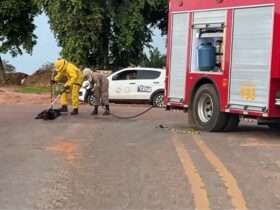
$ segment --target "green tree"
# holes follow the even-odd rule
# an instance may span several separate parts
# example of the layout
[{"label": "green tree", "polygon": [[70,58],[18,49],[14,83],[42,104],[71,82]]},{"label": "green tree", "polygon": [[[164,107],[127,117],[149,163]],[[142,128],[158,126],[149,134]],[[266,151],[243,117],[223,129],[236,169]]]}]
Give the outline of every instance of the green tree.
[{"label": "green tree", "polygon": [[35,5],[32,0],[1,0],[0,5],[0,58],[0,84],[4,84],[4,68],[3,63],[1,58],[1,54],[9,53],[13,56],[20,54],[22,54],[24,50],[28,53],[31,53],[34,45],[36,44],[36,37],[33,33],[35,29],[35,25],[33,23],[34,18],[38,11],[37,7]]},{"label": "green tree", "polygon": [[54,67],[54,64],[50,62],[48,62],[44,64],[38,69],[41,71],[53,71]]},{"label": "green tree", "polygon": [[9,63],[9,61],[4,60],[2,61],[3,63],[5,73],[12,73],[16,72],[16,69],[14,65],[13,67],[13,65]]},{"label": "green tree", "polygon": [[146,55],[141,64],[141,66],[146,67],[160,68],[164,68],[166,65],[166,56],[161,54],[158,48],[156,48],[152,50],[151,49],[148,56]]},{"label": "green tree", "polygon": [[108,7],[111,20],[111,33],[108,29],[110,38],[109,47],[109,63],[116,67],[123,67],[132,64],[136,65],[140,64],[144,57],[144,50],[146,47],[151,48],[150,42],[152,42],[153,28],[159,27],[164,35],[166,33],[167,19],[167,0],[107,0]]},{"label": "green tree", "polygon": [[59,44],[62,48],[61,55],[66,58],[77,64],[82,65],[88,65],[92,57],[96,58],[97,50],[100,50],[101,46],[102,39],[100,40],[105,13],[103,8],[104,4],[102,0],[90,0],[74,0],[70,1],[66,0],[36,0],[40,8],[45,11],[48,16],[49,16],[51,28],[54,32]]},{"label": "green tree", "polygon": [[146,2],[144,10],[144,15],[146,19],[146,23],[150,24],[153,27],[157,27],[162,31],[162,35],[166,35],[167,34],[168,20],[168,0],[146,0]]},{"label": "green tree", "polygon": [[69,1],[63,0],[36,0],[39,6],[46,12],[50,19],[51,28],[54,32],[59,44],[62,48],[62,56],[72,61],[77,64],[82,65],[102,67],[115,66],[126,66],[130,63],[137,65],[142,61],[144,56],[143,51],[145,47],[149,47],[152,40],[152,27],[156,26],[162,29],[164,34],[167,15],[167,0],[74,0]]}]

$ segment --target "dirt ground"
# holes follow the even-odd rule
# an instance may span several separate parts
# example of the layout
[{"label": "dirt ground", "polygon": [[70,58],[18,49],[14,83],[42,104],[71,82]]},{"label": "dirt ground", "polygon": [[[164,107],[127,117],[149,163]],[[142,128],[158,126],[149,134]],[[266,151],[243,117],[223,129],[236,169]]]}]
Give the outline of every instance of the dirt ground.
[{"label": "dirt ground", "polygon": [[0,104],[46,104],[50,103],[50,95],[48,94],[28,94],[20,93],[16,92],[16,87],[0,87]]}]

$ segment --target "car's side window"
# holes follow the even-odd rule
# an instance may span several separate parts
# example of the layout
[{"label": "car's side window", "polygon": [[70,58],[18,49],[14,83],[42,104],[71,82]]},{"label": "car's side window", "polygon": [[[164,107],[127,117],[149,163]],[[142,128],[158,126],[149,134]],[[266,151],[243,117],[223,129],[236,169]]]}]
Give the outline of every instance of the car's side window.
[{"label": "car's side window", "polygon": [[142,80],[151,80],[159,78],[161,74],[162,73],[158,71],[148,70],[142,70],[138,71],[137,79]]},{"label": "car's side window", "polygon": [[113,79],[115,81],[131,80],[136,80],[137,78],[137,71],[135,70],[126,70],[128,71],[124,71],[114,76]]}]

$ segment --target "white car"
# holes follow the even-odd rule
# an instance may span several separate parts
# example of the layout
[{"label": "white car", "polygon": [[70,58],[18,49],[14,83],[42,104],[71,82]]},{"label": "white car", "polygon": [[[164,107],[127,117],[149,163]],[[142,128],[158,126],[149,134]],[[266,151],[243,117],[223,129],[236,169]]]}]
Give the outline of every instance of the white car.
[{"label": "white car", "polygon": [[87,103],[92,106],[96,105],[96,96],[95,98],[94,93],[92,89],[93,88],[93,84],[89,81],[85,80],[87,81],[84,81],[81,88],[80,89],[79,94],[79,98],[80,102],[85,103]]},{"label": "white car", "polygon": [[109,81],[109,97],[111,101],[122,101],[120,100],[128,101],[132,100],[139,101],[147,101],[151,102],[155,106],[160,107],[164,107],[164,95],[166,72],[164,69],[147,68],[143,68],[137,67],[139,68],[129,68],[123,69],[113,74],[108,77]]}]

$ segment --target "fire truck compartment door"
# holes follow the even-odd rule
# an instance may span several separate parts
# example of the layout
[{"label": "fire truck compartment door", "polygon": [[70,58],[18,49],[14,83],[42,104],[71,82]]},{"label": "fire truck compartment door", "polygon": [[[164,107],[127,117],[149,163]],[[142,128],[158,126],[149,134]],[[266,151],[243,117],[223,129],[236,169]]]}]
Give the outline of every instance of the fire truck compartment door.
[{"label": "fire truck compartment door", "polygon": [[250,107],[268,108],[269,98],[269,90],[271,57],[272,49],[273,27],[273,16],[274,8],[271,6],[264,6],[262,7],[235,9],[234,14],[233,39],[232,60],[230,94],[230,104]]},{"label": "fire truck compartment door", "polygon": [[169,97],[168,95],[170,101],[182,102],[184,98],[185,94],[186,81],[187,63],[187,57],[188,41],[189,37],[188,33],[189,25],[189,13],[180,13],[172,15],[172,42],[170,64],[170,69]]}]

